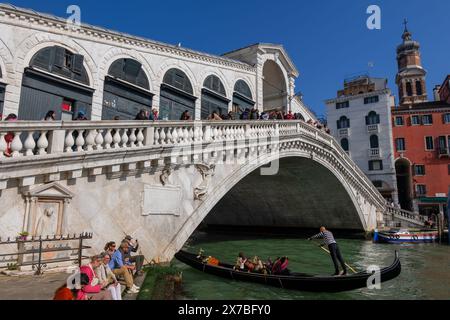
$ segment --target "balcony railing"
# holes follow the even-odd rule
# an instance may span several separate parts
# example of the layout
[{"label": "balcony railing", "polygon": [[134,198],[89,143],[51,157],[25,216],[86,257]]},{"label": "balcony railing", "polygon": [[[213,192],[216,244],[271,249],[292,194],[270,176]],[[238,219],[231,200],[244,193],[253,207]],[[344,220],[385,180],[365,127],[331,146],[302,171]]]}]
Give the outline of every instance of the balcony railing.
[{"label": "balcony railing", "polygon": [[348,137],[350,134],[350,128],[347,128],[343,129],[339,129],[338,132],[339,136],[342,137]]},{"label": "balcony railing", "polygon": [[373,149],[369,149],[368,154],[369,158],[380,158],[382,155],[381,149],[377,148],[371,148]]},{"label": "balcony railing", "polygon": [[378,124],[374,124],[372,125],[368,125],[367,128],[368,133],[379,133],[379,126]]}]

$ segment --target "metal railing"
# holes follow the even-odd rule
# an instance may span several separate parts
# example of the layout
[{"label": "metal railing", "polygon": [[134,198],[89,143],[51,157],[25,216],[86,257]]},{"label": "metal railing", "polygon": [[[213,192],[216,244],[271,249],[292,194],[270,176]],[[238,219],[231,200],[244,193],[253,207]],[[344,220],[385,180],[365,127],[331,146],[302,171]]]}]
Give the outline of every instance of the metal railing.
[{"label": "metal railing", "polygon": [[[83,255],[83,250],[92,248],[83,244],[84,241],[92,239],[92,233],[83,233],[79,235],[76,235],[36,237],[18,237],[14,239],[8,238],[4,240],[0,237],[0,246],[9,245],[17,245],[17,251],[8,253],[0,253],[0,268],[9,268],[12,266],[17,267],[31,266],[36,275],[43,274],[43,268],[47,268],[48,264],[75,261],[77,262],[78,266],[82,266],[82,260],[89,258]],[[62,252],[69,252],[66,256],[55,258],[46,258],[45,254],[55,254]],[[74,247],[67,245],[67,242],[77,242],[77,246]],[[51,244],[57,244],[65,241],[64,245],[57,246],[57,245],[52,246]],[[25,259],[31,255],[31,259]]]}]

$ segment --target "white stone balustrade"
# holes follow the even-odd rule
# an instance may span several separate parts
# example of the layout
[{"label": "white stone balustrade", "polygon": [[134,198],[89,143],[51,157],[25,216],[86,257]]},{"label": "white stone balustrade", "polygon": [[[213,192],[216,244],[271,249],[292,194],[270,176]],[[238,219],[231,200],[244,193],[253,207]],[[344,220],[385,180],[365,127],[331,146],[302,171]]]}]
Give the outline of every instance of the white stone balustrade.
[{"label": "white stone balustrade", "polygon": [[[252,154],[257,150],[267,150],[268,144],[273,144],[275,149],[280,147],[279,142],[284,139],[290,141],[306,141],[310,144],[316,144],[315,151],[325,150],[334,154],[339,161],[336,165],[341,167],[353,184],[358,184],[380,205],[385,202],[377,190],[360,169],[353,163],[348,155],[332,137],[324,132],[302,121],[198,121],[194,122],[168,121],[155,122],[145,121],[121,121],[47,122],[0,122],[0,168],[7,164],[15,169],[15,159],[20,158],[28,161],[30,167],[35,159],[36,167],[48,157],[55,159],[62,157],[67,161],[71,157],[78,157],[82,154],[87,155],[100,155],[109,154],[105,158],[113,159],[117,151],[119,159],[124,151],[131,155],[140,150],[159,150],[159,148],[170,148],[197,145],[203,148],[207,145],[216,145],[220,147],[236,149],[238,155],[245,155],[245,144],[249,144],[249,150]],[[107,166],[114,161],[104,160],[100,166]],[[291,148],[295,142],[290,142],[284,147]],[[3,174],[3,179],[13,175],[9,174]],[[173,160],[179,156],[175,155]]]}]

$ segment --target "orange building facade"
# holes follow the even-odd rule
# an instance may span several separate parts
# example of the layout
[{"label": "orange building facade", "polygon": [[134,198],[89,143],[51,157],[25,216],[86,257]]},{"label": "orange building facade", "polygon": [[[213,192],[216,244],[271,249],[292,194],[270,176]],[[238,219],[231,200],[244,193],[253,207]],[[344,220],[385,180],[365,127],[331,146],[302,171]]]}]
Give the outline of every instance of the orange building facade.
[{"label": "orange building facade", "polygon": [[395,108],[392,112],[393,133],[394,141],[395,163],[400,206],[405,209],[417,211],[427,216],[445,212],[450,181],[450,104],[438,101],[419,104],[411,106],[402,106]]},{"label": "orange building facade", "polygon": [[428,216],[445,212],[450,184],[450,116],[449,81],[448,77],[435,96],[435,101],[428,101],[425,77],[427,73],[423,67],[420,51],[420,44],[412,39],[412,35],[406,27],[402,37],[403,42],[397,49],[398,72],[396,80],[399,90],[399,106],[392,109],[392,116],[395,162],[395,166],[400,207],[404,209],[416,211]]}]

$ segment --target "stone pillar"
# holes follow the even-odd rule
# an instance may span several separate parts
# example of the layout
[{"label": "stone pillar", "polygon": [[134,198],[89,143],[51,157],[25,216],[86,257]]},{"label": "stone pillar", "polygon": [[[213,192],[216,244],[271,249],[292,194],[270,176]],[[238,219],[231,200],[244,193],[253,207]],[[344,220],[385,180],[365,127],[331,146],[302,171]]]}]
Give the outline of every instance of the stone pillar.
[{"label": "stone pillar", "polygon": [[49,140],[48,153],[51,154],[55,154],[62,153],[64,152],[65,142],[65,135],[66,131],[64,130],[54,130],[49,132]]},{"label": "stone pillar", "polygon": [[293,75],[289,75],[289,80],[288,97],[288,107],[287,105],[288,111],[292,111],[292,101],[295,95],[295,78]]},{"label": "stone pillar", "polygon": [[256,102],[256,106],[260,111],[260,112],[264,111],[264,94],[263,90],[264,86],[264,80],[263,82],[264,76],[263,72],[264,64],[264,58],[260,55],[262,54],[258,53],[256,69],[256,82],[255,80],[256,94],[255,100]]}]

